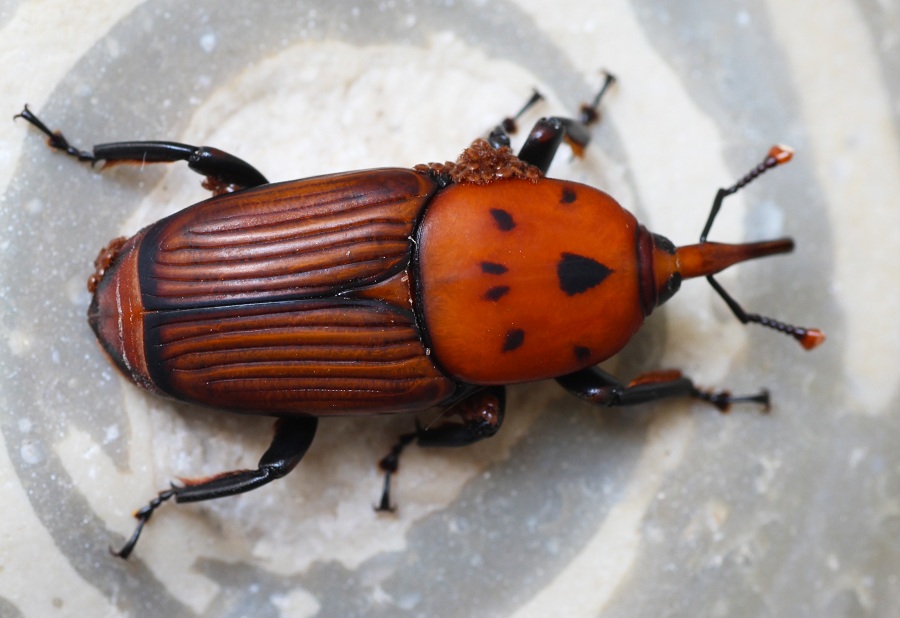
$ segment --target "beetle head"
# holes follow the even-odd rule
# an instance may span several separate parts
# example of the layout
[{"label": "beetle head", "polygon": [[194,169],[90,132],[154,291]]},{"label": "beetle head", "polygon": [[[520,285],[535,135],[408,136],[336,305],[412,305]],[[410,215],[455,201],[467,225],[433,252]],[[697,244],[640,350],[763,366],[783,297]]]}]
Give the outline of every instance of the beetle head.
[{"label": "beetle head", "polygon": [[705,242],[676,248],[664,237],[653,235],[653,275],[657,305],[662,303],[678,290],[683,279],[704,276],[729,306],[742,323],[754,322],[793,336],[806,349],[812,349],[824,342],[825,336],[820,330],[789,325],[767,317],[745,312],[711,276],[739,262],[790,252],[794,249],[793,239],[787,238],[752,243],[732,244]]}]

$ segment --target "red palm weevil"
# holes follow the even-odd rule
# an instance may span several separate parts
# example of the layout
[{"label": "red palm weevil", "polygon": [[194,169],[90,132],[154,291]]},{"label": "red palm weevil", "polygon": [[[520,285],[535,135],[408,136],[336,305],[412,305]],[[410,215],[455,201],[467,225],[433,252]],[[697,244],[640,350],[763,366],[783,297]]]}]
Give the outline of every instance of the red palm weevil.
[{"label": "red palm weevil", "polygon": [[[820,330],[797,327],[744,311],[713,277],[736,262],[792,251],[790,238],[741,244],[710,243],[706,238],[725,198],[792,156],[789,148],[774,146],[763,161],[731,187],[718,190],[698,244],[680,247],[645,228],[608,194],[586,185],[546,177],[546,171],[564,139],[578,155],[588,143],[600,98],[614,79],[608,74],[602,90],[579,118],[551,117],[539,119],[516,156],[509,147],[515,119],[508,119],[466,149],[455,162],[349,172],[272,184],[250,164],[221,150],[165,141],[115,142],[80,151],[25,107],[19,115],[48,136],[50,146],[84,162],[188,162],[214,196],[144,228],[131,238],[117,238],[101,251],[87,286],[93,294],[88,320],[106,354],[127,378],[151,392],[215,408],[276,417],[274,439],[255,470],[237,470],[167,488],[138,512],[135,533],[115,555],[127,559],[154,510],[173,496],[177,502],[201,501],[249,491],[287,474],[298,464],[313,440],[319,417],[443,410],[440,424],[403,435],[381,465],[386,474],[379,510],[390,510],[389,485],[404,446],[464,446],[495,434],[503,421],[506,385],[554,378],[568,391],[598,406],[624,406],[670,397],[695,397],[723,409],[738,401],[768,405],[768,392],[745,396],[700,389],[678,371],[649,372],[626,384],[593,366],[621,350],[651,312],[678,291],[683,279],[704,276],[742,323],[753,322],[792,335],[808,350],[825,340]],[[541,98],[536,92],[522,111]]]}]

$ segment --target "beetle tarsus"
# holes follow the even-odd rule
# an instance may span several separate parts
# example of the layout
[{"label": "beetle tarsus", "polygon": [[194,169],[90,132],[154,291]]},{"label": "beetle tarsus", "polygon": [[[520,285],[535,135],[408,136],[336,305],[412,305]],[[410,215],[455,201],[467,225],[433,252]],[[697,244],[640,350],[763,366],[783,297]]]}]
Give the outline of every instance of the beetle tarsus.
[{"label": "beetle tarsus", "polygon": [[531,96],[515,115],[508,117],[503,120],[493,129],[489,135],[488,140],[492,147],[498,148],[511,145],[509,136],[518,132],[518,126],[517,122],[524,113],[545,97],[538,90],[534,89]]},{"label": "beetle tarsus", "polygon": [[146,523],[150,518],[155,510],[163,503],[177,495],[178,488],[173,485],[170,489],[162,491],[145,506],[135,512],[134,517],[138,519],[138,523],[132,535],[120,550],[114,550],[112,546],[109,547],[110,554],[123,559],[127,559],[133,551]]},{"label": "beetle tarsus", "polygon": [[396,507],[391,505],[389,496],[390,494],[390,481],[392,473],[390,472],[385,472],[384,485],[381,498],[379,504],[373,506],[374,510],[379,513],[396,513]]},{"label": "beetle tarsus", "polygon": [[626,385],[610,374],[603,371],[596,367],[590,367],[556,379],[562,386],[571,393],[599,407],[610,407],[635,405],[672,397],[691,397],[710,403],[723,412],[727,412],[732,404],[741,403],[754,403],[762,405],[765,411],[769,411],[770,403],[769,391],[764,389],[759,393],[751,395],[732,395],[727,391],[716,391],[699,388],[679,371],[659,371],[642,374]]},{"label": "beetle tarsus", "polygon": [[416,419],[416,431],[401,435],[396,443],[391,449],[390,453],[380,460],[379,466],[385,475],[381,498],[378,505],[374,507],[376,512],[394,512],[396,508],[391,505],[390,498],[391,476],[397,472],[399,465],[399,457],[406,447],[419,437],[423,431],[419,425],[418,419]]},{"label": "beetle tarsus", "polygon": [[613,74],[606,70],[600,71],[605,77],[604,81],[599,90],[590,104],[582,104],[580,108],[579,121],[586,126],[597,123],[600,119],[599,106],[602,99],[608,90],[615,82],[616,78]]},{"label": "beetle tarsus", "polygon": [[727,413],[733,404],[740,403],[755,403],[761,405],[763,412],[769,412],[771,407],[769,390],[765,389],[756,394],[750,395],[733,395],[728,391],[721,390],[721,391],[708,390],[695,387],[691,394],[695,398],[710,403],[723,413]]},{"label": "beetle tarsus", "polygon": [[97,160],[93,153],[81,150],[72,146],[60,131],[56,131],[52,130],[45,124],[30,110],[27,104],[23,106],[23,111],[12,118],[22,118],[34,126],[47,136],[47,142],[49,146],[55,149],[60,150],[80,161],[86,162],[95,163]]}]

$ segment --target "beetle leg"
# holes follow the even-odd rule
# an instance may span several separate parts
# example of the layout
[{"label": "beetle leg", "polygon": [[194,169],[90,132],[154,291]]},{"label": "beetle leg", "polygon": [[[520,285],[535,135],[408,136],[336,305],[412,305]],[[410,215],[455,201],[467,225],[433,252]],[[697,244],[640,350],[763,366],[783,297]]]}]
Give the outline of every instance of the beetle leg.
[{"label": "beetle leg", "polygon": [[504,418],[505,402],[505,388],[501,386],[493,386],[479,391],[467,397],[447,410],[445,416],[457,416],[459,421],[445,421],[433,427],[422,428],[417,419],[415,431],[401,436],[388,454],[379,463],[379,467],[386,473],[381,499],[375,511],[393,511],[390,501],[390,483],[392,475],[398,471],[399,458],[404,449],[415,440],[420,447],[457,447],[466,446],[492,436],[498,431]]},{"label": "beetle leg", "polygon": [[711,391],[699,388],[679,371],[660,371],[642,374],[626,386],[613,376],[595,367],[591,367],[557,378],[557,382],[573,394],[595,405],[608,407],[634,405],[671,397],[691,397],[709,402],[725,413],[733,403],[759,403],[768,411],[769,405],[769,392],[764,390],[757,394],[736,396],[726,391]]},{"label": "beetle leg", "polygon": [[[565,140],[569,145],[576,156],[582,156],[585,148],[590,139],[589,125],[597,122],[599,118],[598,109],[601,99],[616,78],[606,71],[604,83],[591,104],[582,105],[579,119],[560,117],[543,118],[537,121],[518,154],[520,159],[537,167],[544,173],[546,173],[561,143]],[[504,128],[502,124],[494,130],[490,137],[497,139],[495,135]]]},{"label": "beetle leg", "polygon": [[379,462],[379,466],[385,474],[382,495],[378,506],[374,509],[379,512],[393,512],[394,510],[390,503],[390,497],[391,477],[397,472],[399,464],[399,456],[408,445],[417,438],[422,431],[417,418],[416,423],[416,431],[401,435],[397,442],[391,449],[390,453]]},{"label": "beetle leg", "polygon": [[560,117],[550,117],[538,120],[518,154],[520,159],[539,168],[542,173],[546,173],[564,137],[577,144],[576,152],[580,152],[589,140],[589,133],[586,126],[573,119]]},{"label": "beetle leg", "polygon": [[513,116],[505,118],[501,123],[497,125],[489,135],[487,140],[491,145],[495,149],[505,146],[511,146],[509,136],[518,132],[517,122],[523,114],[537,103],[543,99],[543,95],[535,89],[530,97],[519,111]]},{"label": "beetle leg", "polygon": [[579,121],[585,126],[597,123],[600,119],[599,108],[600,103],[610,86],[615,83],[616,79],[614,75],[603,69],[604,81],[599,90],[590,104],[584,103],[580,107]]},{"label": "beetle leg", "polygon": [[203,186],[215,195],[269,183],[267,179],[251,165],[239,158],[218,149],[204,146],[199,147],[170,141],[142,141],[118,142],[94,145],[91,151],[80,150],[72,146],[61,132],[50,130],[26,105],[22,112],[14,117],[25,119],[48,137],[48,145],[79,160],[93,164],[102,161],[109,163],[166,163],[185,161],[192,170],[206,177]]},{"label": "beetle leg", "polygon": [[237,470],[202,479],[187,480],[183,479],[184,485],[174,486],[161,492],[145,506],[135,513],[138,524],[132,536],[120,550],[109,550],[114,555],[126,560],[134,549],[144,525],[162,503],[174,497],[177,503],[196,502],[239,494],[258,488],[289,473],[299,462],[310,447],[317,427],[318,419],[314,417],[293,417],[276,420],[274,438],[260,460],[256,470]]}]

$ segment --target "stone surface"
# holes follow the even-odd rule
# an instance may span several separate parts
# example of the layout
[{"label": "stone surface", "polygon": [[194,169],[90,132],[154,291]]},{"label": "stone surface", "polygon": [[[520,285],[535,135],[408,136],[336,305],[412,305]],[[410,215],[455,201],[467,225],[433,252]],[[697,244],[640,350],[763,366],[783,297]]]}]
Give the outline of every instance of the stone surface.
[{"label": "stone surface", "polygon": [[900,247],[900,38],[900,12],[895,3],[735,1],[555,3],[553,10],[538,0],[358,3],[338,1],[244,3],[102,2],[87,12],[76,3],[24,0],[0,6],[0,108],[8,119],[25,103],[81,146],[123,139],[166,139],[209,144],[240,155],[276,181],[348,169],[450,160],[539,88],[549,99],[521,122],[526,129],[541,114],[569,114],[599,86],[601,67],[618,75],[584,160],[559,156],[550,174],[593,184],[618,197],[646,226],[680,244],[695,243],[715,190],[741,176],[777,141],[795,147],[795,158],[729,201],[710,238],[729,242],[793,235],[796,253],[735,268],[721,279],[747,309],[826,330],[829,340],[809,354],[788,338],[737,322],[703,281],[687,283],[607,369],[629,379],[642,371],[677,366],[703,384],[751,392],[765,385],[775,401],[770,416],[740,408],[725,417],[703,404],[668,402],[631,410],[595,411],[549,383],[511,388],[506,425],[492,441],[453,452],[410,451],[397,478],[397,516],[374,516],[380,481],[375,463],[413,420],[407,417],[326,421],[303,464],[286,479],[244,497],[160,509],[128,564],[107,556],[106,545],[121,543],[133,528],[131,512],[173,479],[254,465],[269,438],[269,421],[219,414],[146,396],[117,375],[97,347],[84,317],[91,260],[106,242],[205,197],[197,177],[181,166],[117,167],[100,174],[50,151],[24,122],[0,121],[0,499],[0,615],[503,616],[886,616],[900,608],[900,424],[897,383],[900,334],[889,324],[900,311],[896,254]]}]

